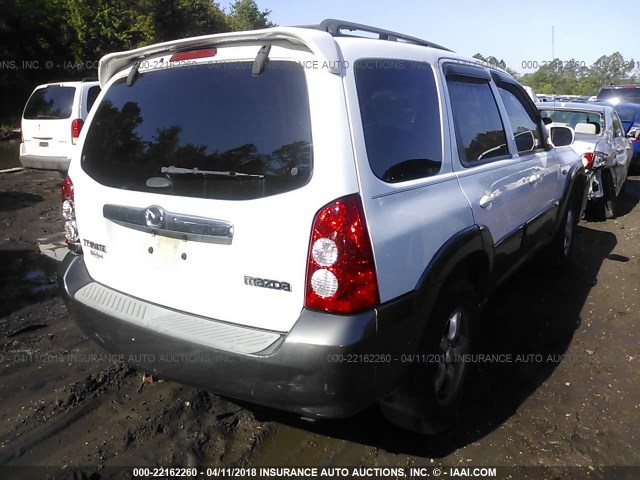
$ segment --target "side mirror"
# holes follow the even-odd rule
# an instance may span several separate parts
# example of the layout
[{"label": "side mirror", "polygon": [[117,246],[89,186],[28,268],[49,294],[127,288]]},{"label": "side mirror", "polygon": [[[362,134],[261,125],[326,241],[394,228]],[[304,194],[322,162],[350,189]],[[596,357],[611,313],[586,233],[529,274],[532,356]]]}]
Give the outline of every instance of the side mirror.
[{"label": "side mirror", "polygon": [[574,130],[570,127],[566,126],[554,125],[547,125],[550,136],[550,140],[553,146],[556,147],[566,146],[570,145],[574,142],[575,134]]}]

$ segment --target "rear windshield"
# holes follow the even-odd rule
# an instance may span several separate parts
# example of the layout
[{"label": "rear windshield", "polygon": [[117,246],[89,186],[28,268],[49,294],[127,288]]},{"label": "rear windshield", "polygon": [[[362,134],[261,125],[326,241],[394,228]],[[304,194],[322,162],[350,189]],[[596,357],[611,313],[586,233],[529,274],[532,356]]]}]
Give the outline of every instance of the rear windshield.
[{"label": "rear windshield", "polygon": [[63,86],[49,86],[35,90],[29,99],[25,107],[24,114],[24,119],[65,119],[70,117],[72,112],[73,101],[75,93],[75,87]]},{"label": "rear windshield", "polygon": [[595,128],[595,134],[599,135],[603,133],[605,129],[604,119],[601,113],[595,112],[564,110],[545,110],[541,110],[541,116],[545,119],[549,119],[553,122],[563,124],[571,127],[575,129],[577,124],[581,123],[592,124]]},{"label": "rear windshield", "polygon": [[627,87],[625,88],[604,88],[599,91],[597,98],[598,101],[617,99],[621,103],[640,103],[640,87]]},{"label": "rear windshield", "polygon": [[291,62],[272,61],[262,75],[251,76],[252,62],[234,62],[219,66],[201,65],[142,73],[130,87],[124,77],[110,87],[100,103],[87,133],[82,156],[82,167],[95,180],[110,187],[163,194],[215,199],[242,200],[259,198],[294,190],[306,184],[311,176],[312,148],[309,108],[305,76],[302,67]]}]

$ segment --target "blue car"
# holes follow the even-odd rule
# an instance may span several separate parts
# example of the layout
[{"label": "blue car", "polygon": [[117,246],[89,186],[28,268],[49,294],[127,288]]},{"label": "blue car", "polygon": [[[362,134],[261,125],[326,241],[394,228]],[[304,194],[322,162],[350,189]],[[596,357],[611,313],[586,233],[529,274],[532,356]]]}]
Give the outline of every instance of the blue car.
[{"label": "blue car", "polygon": [[636,167],[640,166],[640,104],[630,103],[619,103],[613,107],[618,113],[622,121],[625,132],[631,142],[633,148],[632,165]]}]

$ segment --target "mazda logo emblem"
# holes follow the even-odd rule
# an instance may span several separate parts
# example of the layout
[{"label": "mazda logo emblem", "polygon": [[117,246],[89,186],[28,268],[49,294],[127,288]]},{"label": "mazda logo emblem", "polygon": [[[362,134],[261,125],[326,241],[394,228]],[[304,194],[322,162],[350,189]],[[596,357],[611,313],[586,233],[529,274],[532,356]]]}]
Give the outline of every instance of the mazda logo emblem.
[{"label": "mazda logo emblem", "polygon": [[151,206],[146,209],[144,214],[145,218],[145,222],[148,227],[153,228],[158,228],[163,225],[164,217],[164,211],[162,208],[155,206]]}]

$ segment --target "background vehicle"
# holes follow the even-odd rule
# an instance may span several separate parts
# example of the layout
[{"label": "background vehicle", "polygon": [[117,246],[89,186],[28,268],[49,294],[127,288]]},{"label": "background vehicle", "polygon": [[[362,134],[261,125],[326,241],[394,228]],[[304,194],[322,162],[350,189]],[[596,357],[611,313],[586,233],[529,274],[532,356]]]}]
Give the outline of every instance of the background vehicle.
[{"label": "background vehicle", "polygon": [[572,146],[581,157],[586,170],[590,173],[590,186],[589,193],[590,209],[598,216],[609,218],[615,217],[615,201],[622,188],[627,176],[632,154],[631,144],[625,135],[625,131],[617,112],[611,106],[589,103],[571,103],[555,102],[539,106],[543,119],[549,119],[555,124],[567,125],[575,129],[575,140]]},{"label": "background vehicle", "polygon": [[[412,430],[433,433],[452,423],[464,394],[480,305],[509,275],[539,252],[558,265],[567,263],[586,194],[586,177],[578,155],[568,146],[573,137],[569,127],[553,127],[549,135],[533,102],[513,77],[432,43],[393,32],[337,20],[327,20],[315,28],[282,27],[185,39],[109,55],[101,60],[100,80],[104,88],[88,120],[63,188],[67,241],[76,254],[67,255],[59,279],[70,311],[82,329],[108,349],[129,354],[139,368],[231,396],[317,418],[343,418],[379,401],[390,420]],[[192,355],[208,360],[179,364],[156,361],[164,354]],[[359,30],[379,38],[357,37]]]},{"label": "background vehicle", "polygon": [[85,119],[100,91],[99,82],[86,80],[79,82],[66,82],[41,85],[36,88],[26,103],[21,123],[22,137],[19,158],[24,167],[37,169],[56,170],[66,172]]},{"label": "background vehicle", "polygon": [[640,165],[640,104],[630,103],[620,103],[614,106],[614,108],[619,115],[627,136],[631,142],[633,150],[633,154],[631,162],[631,168],[638,168]]},{"label": "background vehicle", "polygon": [[635,103],[640,104],[640,84],[612,84],[601,88],[597,96],[597,101],[605,101],[612,104],[621,103]]}]

